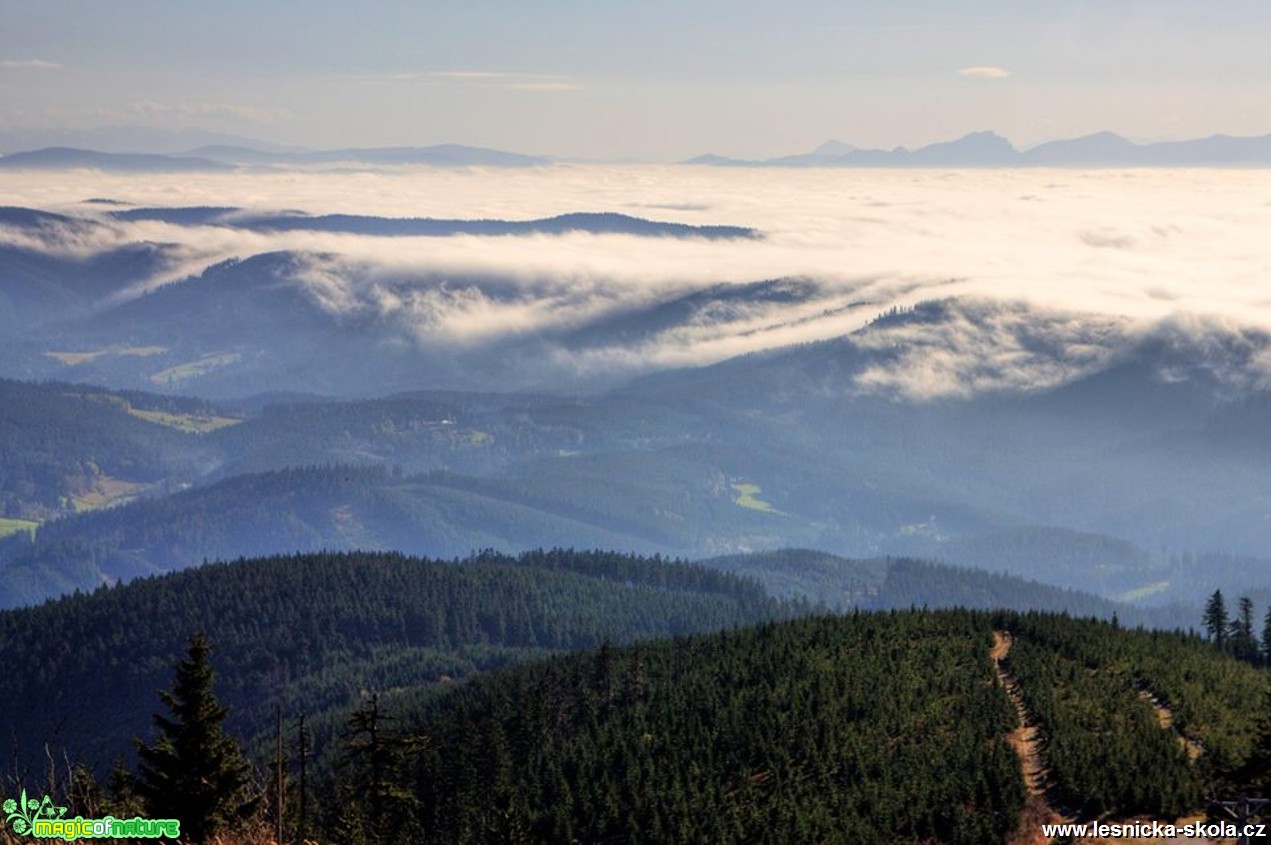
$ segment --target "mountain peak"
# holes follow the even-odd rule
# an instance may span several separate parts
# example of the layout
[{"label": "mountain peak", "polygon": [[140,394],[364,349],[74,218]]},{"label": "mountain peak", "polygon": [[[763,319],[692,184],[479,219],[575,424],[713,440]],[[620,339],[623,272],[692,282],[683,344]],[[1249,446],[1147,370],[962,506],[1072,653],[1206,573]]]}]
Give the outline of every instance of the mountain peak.
[{"label": "mountain peak", "polygon": [[835,139],[831,139],[824,142],[812,151],[812,155],[823,156],[841,156],[855,151],[859,148],[851,144]]},{"label": "mountain peak", "polygon": [[998,165],[1012,163],[1019,153],[1008,139],[994,132],[985,130],[970,133],[955,140],[932,144],[915,150],[909,157],[914,163],[957,166],[966,165]]}]

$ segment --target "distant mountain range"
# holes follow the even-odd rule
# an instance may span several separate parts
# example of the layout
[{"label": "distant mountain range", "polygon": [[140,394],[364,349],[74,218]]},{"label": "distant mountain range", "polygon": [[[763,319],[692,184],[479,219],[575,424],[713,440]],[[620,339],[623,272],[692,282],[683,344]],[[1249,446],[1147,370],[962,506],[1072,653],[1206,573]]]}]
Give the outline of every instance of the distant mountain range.
[{"label": "distant mountain range", "polygon": [[[956,139],[913,148],[866,149],[838,140],[828,140],[810,152],[763,159],[741,159],[709,153],[686,160],[683,164],[728,167],[853,167],[876,168],[907,167],[1210,167],[1271,165],[1271,135],[1244,137],[1219,134],[1192,140],[1137,143],[1109,131],[1048,142],[1022,151],[998,133],[981,130]],[[158,139],[138,134],[136,148],[107,150],[66,145],[20,150],[0,156],[0,169],[67,169],[82,168],[124,172],[203,172],[236,169],[281,169],[300,166],[400,166],[405,165],[507,167],[541,166],[565,160],[480,147],[452,144],[314,150],[280,146],[226,136],[223,141],[173,151],[175,136]],[[0,133],[0,145],[14,149],[8,135]]]},{"label": "distant mountain range", "polygon": [[230,170],[239,167],[262,168],[282,168],[296,166],[328,165],[395,166],[400,165],[526,167],[551,163],[552,159],[490,149],[451,144],[417,147],[358,148],[318,151],[267,149],[243,145],[217,144],[200,147],[180,155],[128,152],[109,152],[71,147],[50,147],[11,153],[0,157],[0,169],[73,169],[82,168],[126,172],[197,172]]},{"label": "distant mountain range", "polygon": [[351,163],[381,165],[398,165],[421,164],[441,166],[531,166],[551,163],[549,158],[457,144],[443,144],[422,147],[410,146],[367,148],[353,148],[296,152],[263,151],[252,147],[215,145],[192,150],[189,154],[237,164],[274,164],[278,165]]},{"label": "distant mountain range", "polygon": [[1271,135],[1239,137],[1218,134],[1200,139],[1139,144],[1111,132],[1102,132],[1078,138],[1053,141],[1025,150],[1017,149],[1009,140],[993,132],[983,131],[969,134],[958,139],[911,149],[902,146],[889,150],[856,148],[839,141],[829,141],[809,153],[757,160],[738,159],[709,154],[690,159],[686,164],[743,167],[1019,167],[1042,166],[1075,167],[1204,166],[1254,166],[1271,165]]},{"label": "distant mountain range", "polygon": [[231,170],[233,165],[193,156],[176,156],[135,153],[109,153],[65,147],[51,147],[32,151],[16,153],[0,157],[0,169],[38,169],[47,170],[92,169],[122,172],[211,172]]},{"label": "distant mountain range", "polygon": [[240,135],[209,131],[191,127],[175,130],[133,125],[54,129],[46,128],[0,128],[0,154],[54,147],[69,147],[119,153],[140,152],[169,155],[181,155],[197,147],[212,145],[242,145],[264,151],[291,152],[307,151],[307,147],[278,144]]}]

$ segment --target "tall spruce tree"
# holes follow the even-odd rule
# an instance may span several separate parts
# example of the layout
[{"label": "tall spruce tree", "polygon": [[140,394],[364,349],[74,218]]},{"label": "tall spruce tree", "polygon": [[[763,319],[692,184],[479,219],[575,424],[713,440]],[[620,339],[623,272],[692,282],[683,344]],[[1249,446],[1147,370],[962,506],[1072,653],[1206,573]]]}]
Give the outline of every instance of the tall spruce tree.
[{"label": "tall spruce tree", "polygon": [[1261,643],[1261,654],[1264,665],[1271,666],[1271,607],[1268,607],[1264,618]]},{"label": "tall spruce tree", "polygon": [[1225,648],[1229,621],[1223,596],[1220,590],[1215,590],[1207,602],[1204,613],[1204,624],[1210,640],[1219,648]]},{"label": "tall spruce tree", "polygon": [[1252,663],[1257,663],[1259,656],[1258,642],[1254,634],[1253,616],[1254,612],[1252,601],[1247,597],[1241,596],[1238,600],[1236,617],[1230,623],[1229,651],[1239,659]]},{"label": "tall spruce tree", "polygon": [[209,661],[210,645],[201,630],[191,640],[185,657],[176,664],[172,689],[158,693],[170,716],[154,715],[154,723],[160,733],[153,746],[137,742],[139,761],[136,788],[150,817],[178,819],[184,842],[204,843],[217,832],[241,823],[253,813],[259,800],[250,794],[251,774],[237,743],[222,732],[228,709],[219,704],[212,691],[213,671]]}]

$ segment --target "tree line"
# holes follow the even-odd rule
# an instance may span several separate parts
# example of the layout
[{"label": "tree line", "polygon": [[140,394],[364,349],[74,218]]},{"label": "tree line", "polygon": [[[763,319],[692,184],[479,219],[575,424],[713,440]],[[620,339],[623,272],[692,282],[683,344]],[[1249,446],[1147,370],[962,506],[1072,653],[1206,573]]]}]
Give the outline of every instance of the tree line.
[{"label": "tree line", "polygon": [[1247,596],[1239,596],[1234,613],[1229,611],[1221,590],[1215,590],[1208,599],[1204,608],[1203,623],[1207,638],[1217,649],[1251,664],[1262,666],[1271,666],[1271,607],[1268,608],[1263,618],[1260,632],[1255,632],[1255,614],[1253,601]]}]

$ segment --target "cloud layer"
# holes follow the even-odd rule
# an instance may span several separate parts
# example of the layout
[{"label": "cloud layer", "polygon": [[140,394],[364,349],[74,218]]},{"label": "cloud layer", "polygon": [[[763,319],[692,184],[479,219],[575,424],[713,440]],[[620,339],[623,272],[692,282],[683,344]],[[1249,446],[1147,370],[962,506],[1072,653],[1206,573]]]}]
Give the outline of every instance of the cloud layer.
[{"label": "cloud layer", "polygon": [[[560,337],[606,320],[690,298],[681,321],[618,341],[557,349],[576,368],[623,370],[713,362],[743,352],[845,335],[890,308],[950,297],[1011,304],[978,322],[963,314],[938,329],[907,328],[904,356],[862,378],[862,386],[889,385],[916,395],[1055,383],[1099,364],[1122,339],[1186,314],[1216,323],[1271,329],[1271,252],[1263,246],[1271,223],[1271,173],[1260,171],[763,171],[661,166],[555,166],[512,171],[408,169],[130,177],[96,173],[13,173],[0,188],[0,204],[30,206],[80,215],[100,214],[109,207],[82,203],[87,197],[105,197],[141,205],[235,205],[259,211],[299,208],[308,212],[524,220],[577,211],[618,211],[689,223],[752,226],[767,234],[761,241],[727,241],[582,234],[515,237],[387,238],[307,232],[262,233],[151,222],[108,223],[94,232],[44,240],[48,249],[82,255],[136,241],[178,244],[179,265],[156,278],[137,280],[131,295],[226,259],[285,249],[307,255],[296,279],[324,311],[383,318],[420,342],[481,344],[531,336]],[[730,298],[725,292],[764,279],[799,279],[796,293]],[[30,236],[0,229],[0,242],[31,244]],[[1033,312],[1065,315],[1038,320]]]}]

